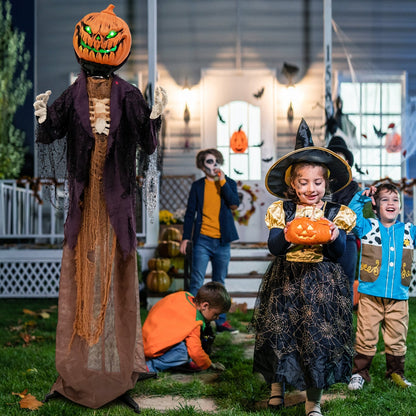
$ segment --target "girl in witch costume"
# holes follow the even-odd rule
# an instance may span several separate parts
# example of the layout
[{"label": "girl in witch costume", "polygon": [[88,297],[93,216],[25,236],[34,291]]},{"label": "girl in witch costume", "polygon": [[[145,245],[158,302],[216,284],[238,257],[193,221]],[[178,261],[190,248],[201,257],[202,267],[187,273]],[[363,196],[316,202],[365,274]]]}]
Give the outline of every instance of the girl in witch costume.
[{"label": "girl in witch costume", "polygon": [[[52,388],[49,397],[59,394],[86,407],[97,408],[123,395],[134,386],[141,373],[146,373],[141,328],[137,271],[135,210],[136,194],[136,151],[138,147],[149,155],[156,149],[157,133],[161,123],[160,115],[167,101],[165,90],[157,90],[152,112],[138,89],[115,75],[114,71],[125,62],[130,52],[131,36],[128,25],[114,14],[112,4],[101,12],[88,14],[76,25],[73,40],[74,48],[82,69],[77,79],[51,106],[46,106],[50,92],[39,95],[34,105],[38,121],[37,140],[42,155],[52,157],[61,143],[66,151],[66,174],[69,190],[69,203],[61,268],[56,343],[56,366],[59,376]],[[54,168],[54,161],[46,158],[41,168]]]},{"label": "girl in witch costume", "polygon": [[[334,192],[347,186],[351,179],[351,172],[347,163],[332,151],[313,145],[311,133],[303,118],[297,133],[295,150],[278,160],[267,173],[265,181],[268,191],[279,198],[288,199],[275,201],[268,209],[265,220],[270,231],[268,245],[270,252],[276,256],[263,277],[255,307],[252,324],[256,332],[256,339],[254,355],[254,371],[260,372],[271,387],[271,394],[268,404],[269,409],[278,410],[284,406],[284,392],[286,382],[300,390],[306,390],[306,416],[321,416],[320,403],[322,390],[337,382],[348,382],[350,376],[353,351],[351,301],[348,280],[342,268],[335,260],[344,252],[346,235],[355,225],[355,213],[347,207],[322,200],[326,192]],[[314,239],[319,237],[321,242],[315,244]],[[308,223],[304,231],[302,222]]]}]

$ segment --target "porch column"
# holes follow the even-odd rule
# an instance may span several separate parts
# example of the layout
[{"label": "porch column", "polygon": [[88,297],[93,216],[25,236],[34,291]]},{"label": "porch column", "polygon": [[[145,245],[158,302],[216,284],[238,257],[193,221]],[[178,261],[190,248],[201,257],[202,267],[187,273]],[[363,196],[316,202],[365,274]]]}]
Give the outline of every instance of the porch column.
[{"label": "porch column", "polygon": [[[157,155],[158,149],[150,156],[149,167],[146,177],[145,186],[147,191],[151,188],[156,194],[156,198],[146,201],[146,246],[156,247],[158,243],[159,227],[159,176],[160,172],[157,171]],[[157,0],[148,0],[148,75],[149,95],[150,105],[154,104],[154,92],[157,76]],[[148,181],[152,181],[152,185],[148,185]],[[148,199],[147,192],[145,194]]]},{"label": "porch column", "polygon": [[324,38],[324,86],[325,108],[325,121],[326,121],[333,116],[334,110],[332,100],[332,0],[324,0],[323,16]]}]

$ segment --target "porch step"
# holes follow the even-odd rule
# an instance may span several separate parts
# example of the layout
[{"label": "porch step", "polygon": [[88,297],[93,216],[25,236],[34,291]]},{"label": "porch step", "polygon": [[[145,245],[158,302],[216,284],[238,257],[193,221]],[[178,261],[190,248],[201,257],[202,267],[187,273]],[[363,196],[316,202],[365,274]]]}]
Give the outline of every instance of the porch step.
[{"label": "porch step", "polygon": [[[247,308],[251,310],[254,306],[260,284],[264,273],[274,257],[270,253],[266,247],[231,247],[231,256],[225,285],[234,303],[239,304],[247,303]],[[184,281],[183,274],[177,274],[174,279],[171,286],[167,292],[158,294],[154,293],[148,293],[147,300],[149,309],[159,300],[168,294],[179,290],[183,290],[184,286]],[[206,274],[205,284],[211,280],[211,276],[212,270],[210,262]]]}]

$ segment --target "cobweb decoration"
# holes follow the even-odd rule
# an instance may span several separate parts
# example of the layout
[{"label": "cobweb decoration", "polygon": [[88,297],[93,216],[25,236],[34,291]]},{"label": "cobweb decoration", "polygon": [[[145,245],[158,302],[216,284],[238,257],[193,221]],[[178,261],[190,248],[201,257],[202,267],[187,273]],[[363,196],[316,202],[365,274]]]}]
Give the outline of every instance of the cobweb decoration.
[{"label": "cobweb decoration", "polygon": [[416,154],[416,96],[414,97],[410,97],[406,106],[404,121],[404,126],[402,134],[404,138],[404,143],[405,157],[408,158]]},{"label": "cobweb decoration", "polygon": [[67,211],[69,203],[69,193],[67,181],[67,164],[66,160],[67,150],[67,145],[66,140],[58,140],[48,144],[37,143],[38,161],[38,170],[39,182],[42,187],[42,197],[54,207],[57,211]]},{"label": "cobweb decoration", "polygon": [[156,149],[149,158],[149,163],[144,182],[144,200],[146,205],[149,221],[153,224],[155,220],[155,215],[158,202],[159,176],[159,172],[157,168],[158,160],[158,152]]}]

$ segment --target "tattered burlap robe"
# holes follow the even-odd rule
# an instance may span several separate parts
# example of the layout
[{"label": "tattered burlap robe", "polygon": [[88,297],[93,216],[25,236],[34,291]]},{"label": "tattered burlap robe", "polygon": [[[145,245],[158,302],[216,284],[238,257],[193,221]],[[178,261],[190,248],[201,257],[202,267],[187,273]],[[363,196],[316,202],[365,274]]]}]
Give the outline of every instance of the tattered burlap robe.
[{"label": "tattered burlap robe", "polygon": [[111,80],[88,78],[88,90],[90,105],[90,118],[95,138],[95,147],[92,153],[89,183],[84,195],[82,222],[75,250],[64,246],[61,270],[59,300],[59,311],[56,347],[56,365],[59,376],[52,389],[57,391],[73,401],[92,408],[98,408],[123,394],[134,386],[140,372],[146,372],[141,331],[136,251],[134,250],[124,259],[117,243],[116,236],[109,220],[104,197],[102,180],[107,148],[107,137],[110,118],[109,103]]}]

